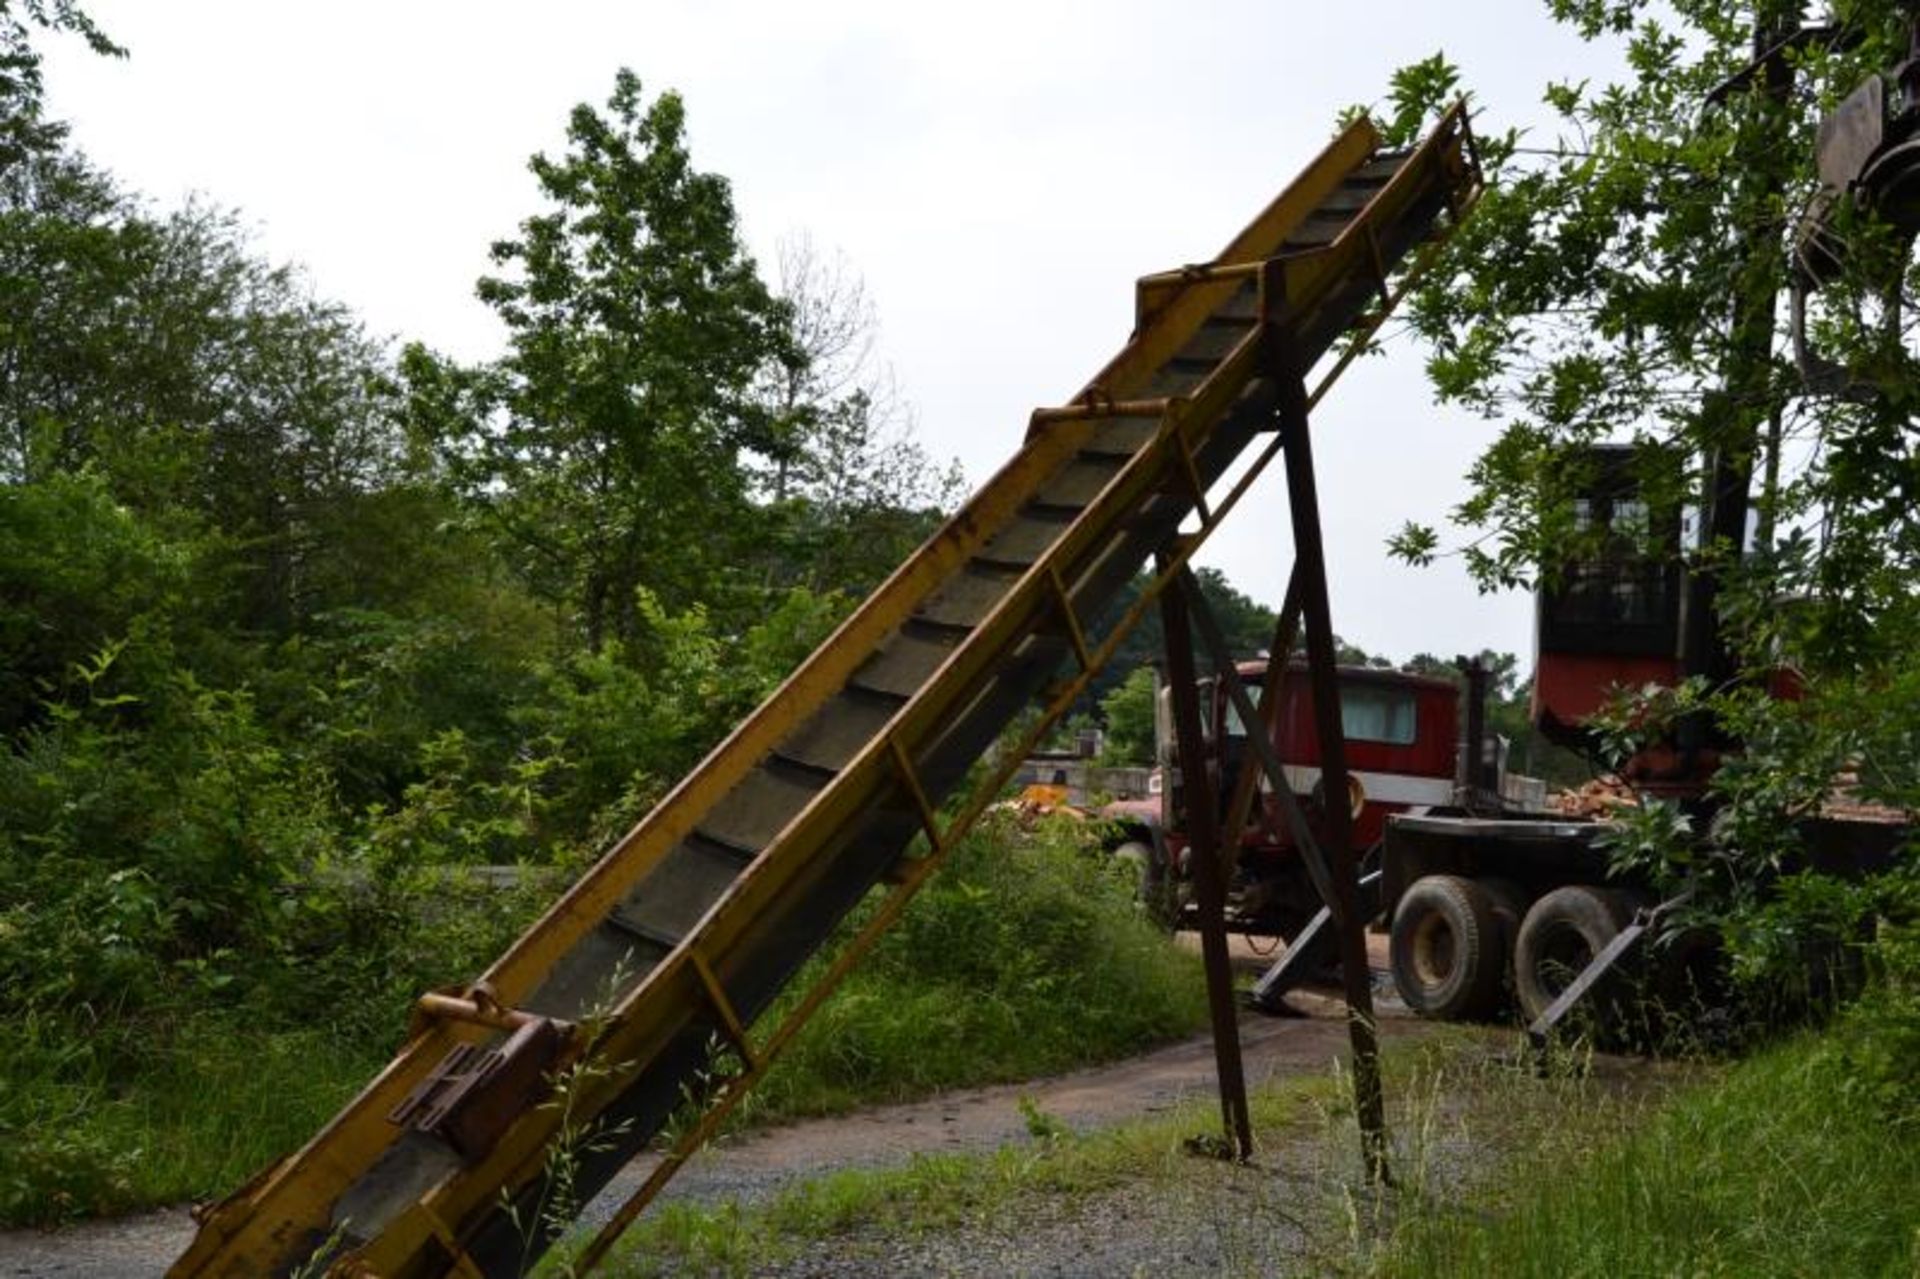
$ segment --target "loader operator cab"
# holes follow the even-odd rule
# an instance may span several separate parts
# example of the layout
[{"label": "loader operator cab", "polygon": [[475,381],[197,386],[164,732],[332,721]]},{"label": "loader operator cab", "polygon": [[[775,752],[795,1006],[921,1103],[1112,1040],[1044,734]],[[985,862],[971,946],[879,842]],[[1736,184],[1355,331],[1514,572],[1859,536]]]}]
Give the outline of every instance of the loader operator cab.
[{"label": "loader operator cab", "polygon": [[1559,744],[1579,747],[1585,740],[1584,721],[1602,706],[1612,686],[1677,683],[1680,673],[1680,632],[1683,595],[1681,510],[1677,504],[1660,504],[1656,495],[1673,487],[1652,482],[1679,465],[1671,455],[1632,445],[1590,445],[1569,455],[1567,464],[1572,487],[1573,556],[1544,578],[1536,595],[1536,660],[1532,715],[1541,732]]}]

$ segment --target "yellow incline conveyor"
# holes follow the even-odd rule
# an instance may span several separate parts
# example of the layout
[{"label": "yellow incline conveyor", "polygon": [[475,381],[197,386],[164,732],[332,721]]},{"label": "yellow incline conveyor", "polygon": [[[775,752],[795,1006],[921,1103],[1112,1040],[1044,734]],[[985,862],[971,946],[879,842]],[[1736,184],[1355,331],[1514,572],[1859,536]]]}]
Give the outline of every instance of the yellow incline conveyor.
[{"label": "yellow incline conveyor", "polygon": [[[1479,177],[1464,113],[1457,108],[1413,151],[1387,152],[1370,121],[1353,123],[1212,263],[1142,280],[1135,335],[1070,406],[1038,412],[1018,453],[755,712],[468,989],[423,997],[411,1037],[388,1067],[311,1142],[202,1215],[200,1232],[171,1274],[252,1278],[293,1272],[394,1276],[521,1274],[560,1228],[551,1181],[562,1163],[578,1197],[590,1197],[686,1107],[683,1153],[763,1070],[856,954],[885,926],[986,801],[977,792],[944,827],[937,809],[1012,717],[1039,697],[1056,717],[1105,660],[1145,603],[1105,637],[1089,633],[1122,588],[1158,551],[1183,562],[1246,487],[1209,506],[1203,494],[1263,434],[1258,466],[1275,453],[1276,372],[1298,378],[1338,345],[1349,355],[1395,301],[1388,282],[1413,252],[1442,238],[1479,193]],[[757,1035],[753,1023],[859,899],[884,882],[893,892],[835,969],[777,1029]],[[1197,514],[1200,533],[1177,538],[1182,521]]]}]

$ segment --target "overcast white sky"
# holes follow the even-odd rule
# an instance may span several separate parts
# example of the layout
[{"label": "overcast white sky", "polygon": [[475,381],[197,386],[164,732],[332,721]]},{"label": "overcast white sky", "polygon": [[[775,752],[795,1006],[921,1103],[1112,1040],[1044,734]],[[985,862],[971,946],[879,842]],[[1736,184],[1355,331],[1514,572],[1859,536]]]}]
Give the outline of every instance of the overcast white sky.
[{"label": "overcast white sky", "polygon": [[[1068,399],[1127,337],[1136,275],[1210,256],[1323,145],[1342,105],[1381,99],[1393,69],[1441,49],[1462,68],[1492,127],[1536,122],[1545,81],[1607,75],[1614,58],[1550,23],[1543,0],[1376,0],[1343,4],[1226,0],[918,4],[894,0],[557,2],[343,0],[295,5],[254,0],[92,0],[87,7],[133,55],[125,61],[98,60],[70,41],[46,40],[51,112],[73,123],[76,142],[129,186],[167,205],[197,192],[244,212],[269,257],[303,263],[320,293],[355,307],[373,329],[473,358],[495,351],[499,333],[471,291],[489,245],[537,207],[527,155],[560,148],[566,112],[580,100],[605,101],[617,66],[632,66],[650,92],[674,87],[687,99],[694,162],[731,178],[745,235],[769,274],[777,241],[799,231],[852,260],[879,306],[883,344],[933,454],[960,457],[971,480],[983,480],[1019,443],[1030,409]],[[1493,428],[1430,404],[1418,349],[1404,340],[1352,369],[1318,414],[1315,440],[1337,630],[1368,649],[1402,659],[1420,649],[1447,655],[1488,646],[1531,655],[1529,599],[1479,596],[1452,562],[1417,571],[1388,562],[1383,540],[1407,518],[1439,522],[1465,492],[1462,474]],[[1289,557],[1277,468],[1208,547],[1206,557],[1255,597],[1277,605]]]}]

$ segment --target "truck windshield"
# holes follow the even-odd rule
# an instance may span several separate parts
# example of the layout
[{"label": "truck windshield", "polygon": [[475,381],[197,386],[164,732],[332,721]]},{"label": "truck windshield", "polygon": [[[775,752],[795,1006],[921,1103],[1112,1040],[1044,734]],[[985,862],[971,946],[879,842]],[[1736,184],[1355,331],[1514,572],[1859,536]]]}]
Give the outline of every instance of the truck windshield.
[{"label": "truck windshield", "polygon": [[[1417,725],[1416,700],[1411,690],[1369,685],[1346,684],[1341,688],[1342,730],[1346,738],[1408,746],[1415,741]],[[1245,737],[1246,728],[1233,701],[1225,706],[1225,731],[1228,737]],[[1248,679],[1244,684],[1256,707],[1260,704],[1262,688],[1258,680]]]}]

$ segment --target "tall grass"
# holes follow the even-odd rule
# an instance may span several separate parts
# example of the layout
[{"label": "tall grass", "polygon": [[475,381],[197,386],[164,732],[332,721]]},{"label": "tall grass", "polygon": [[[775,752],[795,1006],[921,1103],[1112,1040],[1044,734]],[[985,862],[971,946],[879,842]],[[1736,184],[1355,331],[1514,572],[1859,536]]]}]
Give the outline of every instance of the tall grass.
[{"label": "tall grass", "polygon": [[[1008,819],[992,821],[960,843],[903,917],[802,1032],[747,1107],[761,1120],[831,1112],[856,1104],[923,1096],[943,1089],[1030,1078],[1126,1055],[1200,1028],[1207,1018],[1198,959],[1173,947],[1133,900],[1132,879],[1111,869],[1088,830],[1067,819],[1045,820],[1025,831]],[[823,954],[794,982],[795,997],[827,962]]]},{"label": "tall grass", "polygon": [[1599,1103],[1592,1113],[1571,1113],[1497,1168],[1464,1205],[1436,1203],[1404,1214],[1371,1272],[1383,1276],[1514,1276],[1520,1279],[1581,1276],[1908,1276],[1920,1273],[1920,1105],[1910,1087],[1913,1063],[1901,1064],[1910,1086],[1888,1093],[1873,1067],[1885,1036],[1899,1033],[1878,1001],[1869,1001],[1828,1032],[1810,1032],[1758,1054],[1640,1116],[1631,1132],[1614,1126],[1626,1114]]},{"label": "tall grass", "polygon": [[[747,1122],[823,1112],[962,1086],[1031,1077],[1134,1052],[1204,1024],[1204,997],[1196,959],[1177,950],[1138,912],[1125,879],[1112,875],[1084,832],[1062,823],[1027,832],[995,823],[963,842],[895,928],[807,1027],[748,1106]],[[354,1007],[352,982],[334,982],[335,1013],[294,1025],[268,1011],[212,1010],[183,997],[180,1010],[135,1025],[115,1023],[112,1043],[83,1040],[69,1023],[9,1027],[10,1042],[0,1054],[0,1225],[39,1224],[213,1196],[302,1143],[380,1068],[394,1046],[375,1018]]]},{"label": "tall grass", "polygon": [[[982,1223],[1016,1218],[1022,1205],[1033,1199],[1081,1200],[1152,1181],[1162,1194],[1180,1193],[1192,1182],[1229,1213],[1250,1215],[1247,1201],[1270,1176],[1256,1165],[1193,1157],[1187,1142],[1194,1132],[1218,1126],[1218,1103],[1202,1095],[1155,1116],[1077,1134],[1029,1105],[1030,1139],[989,1150],[919,1154],[894,1167],[837,1169],[787,1187],[762,1202],[744,1206],[737,1201],[665,1203],[641,1219],[612,1256],[611,1279],[648,1279],[663,1275],[747,1276],[777,1268],[813,1243],[858,1232],[900,1238],[975,1228]],[[1337,1092],[1337,1082],[1322,1075],[1305,1075],[1264,1083],[1249,1094],[1254,1127],[1267,1136],[1300,1129]],[[819,1258],[809,1258],[802,1273],[827,1273]]]},{"label": "tall grass", "polygon": [[795,1272],[822,1273],[865,1248],[909,1266],[918,1235],[986,1230],[1039,1201],[1084,1201],[1090,1229],[1113,1228],[1102,1214],[1144,1200],[1192,1205],[1177,1217],[1197,1256],[1219,1254],[1222,1274],[1561,1279],[1837,1277],[1920,1275],[1920,1157],[1914,1092],[1890,1097],[1874,1074],[1875,1033],[1856,1016],[1840,1028],[1808,1033],[1729,1068],[1626,1064],[1571,1055],[1541,1079],[1480,1039],[1439,1036],[1388,1053],[1397,1186],[1377,1193],[1363,1185],[1345,1080],[1315,1074],[1272,1081],[1252,1094],[1262,1159],[1249,1167],[1191,1158],[1182,1139],[1218,1120],[1208,1098],[1162,1116],[1077,1135],[1039,1134],[993,1151],[925,1156],[897,1166],[829,1172],[758,1203],[669,1203],[642,1221],[622,1248],[612,1273],[746,1275],[790,1264]]},{"label": "tall grass", "polygon": [[12,1051],[0,1064],[0,1224],[41,1224],[211,1196],[304,1141],[380,1067],[386,1054],[324,1028],[266,1029],[224,1012],[148,1024],[143,1042],[83,1056],[59,1050],[59,1041],[30,1024],[20,1028]]}]

